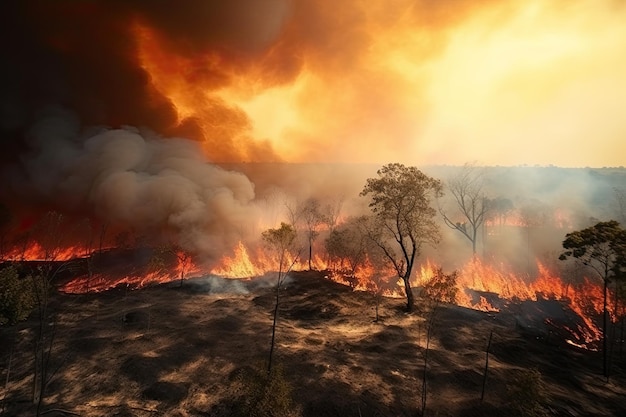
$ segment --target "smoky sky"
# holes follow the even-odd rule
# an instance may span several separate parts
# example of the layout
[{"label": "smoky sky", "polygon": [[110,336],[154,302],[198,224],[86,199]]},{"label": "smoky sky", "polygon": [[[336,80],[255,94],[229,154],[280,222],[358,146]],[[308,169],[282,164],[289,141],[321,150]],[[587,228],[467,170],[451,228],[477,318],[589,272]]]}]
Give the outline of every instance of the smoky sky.
[{"label": "smoky sky", "polygon": [[484,3],[461,0],[439,2],[403,1],[393,6],[374,4],[369,9],[350,2],[339,6],[323,1],[302,1],[276,0],[256,1],[236,0],[225,2],[196,0],[178,1],[18,0],[5,0],[0,7],[3,58],[5,63],[0,70],[0,123],[3,155],[13,155],[24,148],[20,139],[44,106],[51,105],[64,106],[76,113],[84,126],[101,125],[116,127],[124,125],[147,127],[165,136],[181,136],[215,144],[216,154],[222,149],[222,159],[237,160],[237,148],[224,143],[249,127],[245,116],[234,106],[216,100],[209,105],[211,114],[217,115],[212,125],[224,120],[236,120],[237,129],[227,131],[217,130],[215,135],[201,130],[193,116],[180,121],[173,103],[153,86],[137,55],[137,27],[146,27],[157,36],[160,48],[182,57],[215,56],[218,66],[189,65],[176,74],[210,89],[230,85],[234,74],[244,72],[255,66],[257,76],[264,86],[278,85],[293,81],[305,66],[321,73],[349,72],[376,39],[371,30],[372,26],[392,26],[401,18],[432,31],[435,49],[438,32],[444,30]]},{"label": "smoky sky", "polygon": [[[247,175],[213,166],[211,162],[281,161],[281,154],[272,141],[254,137],[251,116],[237,104],[213,93],[247,80],[252,92],[296,84],[302,74],[312,74],[307,91],[285,107],[297,107],[312,130],[294,131],[283,144],[316,161],[337,160],[345,154],[377,154],[385,148],[402,153],[421,130],[432,105],[421,92],[429,87],[427,77],[403,78],[403,70],[388,68],[405,61],[380,62],[375,53],[409,45],[409,64],[419,68],[446,51],[454,28],[483,10],[495,8],[494,23],[516,14],[512,2],[510,8],[494,0],[471,0],[370,2],[313,0],[218,1],[128,0],[5,0],[0,3],[0,43],[3,60],[0,70],[0,200],[17,210],[53,208],[140,228],[173,231],[183,246],[196,251],[219,252],[242,237],[259,211],[249,203],[279,181],[302,200],[330,186],[345,198],[358,194],[360,184],[347,174],[299,175],[248,167]],[[189,95],[200,94],[199,108],[187,114],[159,86],[140,53],[150,53],[162,78],[176,83],[180,78]],[[411,92],[410,101],[398,93]],[[554,1],[555,10],[566,2]],[[326,97],[322,88],[334,93]]]}]

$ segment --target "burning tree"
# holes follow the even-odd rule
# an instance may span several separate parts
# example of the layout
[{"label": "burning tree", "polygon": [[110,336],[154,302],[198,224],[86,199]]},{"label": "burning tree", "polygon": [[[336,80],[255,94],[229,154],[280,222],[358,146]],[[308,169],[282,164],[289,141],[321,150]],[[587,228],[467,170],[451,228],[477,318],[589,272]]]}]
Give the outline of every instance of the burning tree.
[{"label": "burning tree", "polygon": [[558,259],[564,260],[570,257],[578,259],[585,265],[594,270],[603,281],[603,329],[602,333],[603,347],[603,374],[608,378],[609,374],[607,348],[608,294],[608,285],[612,278],[620,276],[626,266],[626,230],[622,229],[617,221],[613,220],[606,222],[600,222],[593,226],[567,234],[562,246],[565,250]]},{"label": "burning tree", "polygon": [[[483,192],[483,188],[482,171],[478,171],[473,165],[466,164],[459,173],[448,181],[447,187],[455,202],[458,209],[456,215],[452,217],[441,206],[439,210],[443,217],[445,224],[452,229],[461,232],[471,243],[473,256],[476,256],[476,248],[478,236],[478,232],[485,221],[488,210],[488,201]],[[460,221],[456,221],[457,218],[464,219]]]},{"label": "burning tree", "polygon": [[410,283],[410,277],[416,260],[420,253],[422,244],[427,243],[436,244],[439,240],[439,229],[434,220],[436,213],[431,204],[432,199],[442,195],[442,186],[440,181],[426,175],[415,167],[407,167],[398,163],[390,163],[377,171],[378,178],[368,178],[360,196],[369,196],[371,200],[369,205],[373,214],[372,226],[368,231],[368,235],[389,260],[399,277],[403,279],[407,302],[407,310],[412,311],[414,307],[414,297]]},{"label": "burning tree", "polygon": [[423,295],[424,295],[435,302],[450,303],[456,303],[458,289],[457,285],[458,271],[454,271],[449,274],[444,274],[442,267],[437,267],[433,276],[423,287]]},{"label": "burning tree", "polygon": [[366,259],[368,239],[364,229],[366,217],[354,217],[346,220],[343,224],[332,231],[326,240],[326,248],[333,266],[333,270],[339,273],[345,281],[347,281],[351,288],[355,289],[358,284],[357,269],[362,266]]}]

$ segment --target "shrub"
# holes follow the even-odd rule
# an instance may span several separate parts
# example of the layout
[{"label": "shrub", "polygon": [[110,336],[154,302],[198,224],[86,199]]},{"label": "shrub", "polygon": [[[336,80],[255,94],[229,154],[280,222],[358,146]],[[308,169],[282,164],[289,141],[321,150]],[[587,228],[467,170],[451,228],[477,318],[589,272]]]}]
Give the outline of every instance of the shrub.
[{"label": "shrub", "polygon": [[34,303],[33,293],[31,283],[29,278],[20,278],[15,266],[10,266],[0,269],[0,325],[8,324],[13,325],[22,320],[26,319],[33,309]]},{"label": "shrub", "polygon": [[542,417],[548,415],[543,405],[547,400],[546,389],[540,372],[536,369],[529,369],[519,372],[517,375],[507,386],[509,401],[509,405],[511,409],[512,415],[523,417]]},{"label": "shrub", "polygon": [[448,303],[455,303],[458,290],[456,284],[459,272],[455,271],[446,275],[440,267],[436,269],[433,277],[423,286],[423,295],[433,300],[434,301]]},{"label": "shrub", "polygon": [[239,389],[240,399],[235,415],[250,417],[296,417],[301,415],[299,408],[293,403],[292,396],[292,388],[290,383],[286,379],[282,367],[279,365],[273,367],[272,372],[268,375],[266,371],[259,368],[248,368],[240,373],[237,380]]}]

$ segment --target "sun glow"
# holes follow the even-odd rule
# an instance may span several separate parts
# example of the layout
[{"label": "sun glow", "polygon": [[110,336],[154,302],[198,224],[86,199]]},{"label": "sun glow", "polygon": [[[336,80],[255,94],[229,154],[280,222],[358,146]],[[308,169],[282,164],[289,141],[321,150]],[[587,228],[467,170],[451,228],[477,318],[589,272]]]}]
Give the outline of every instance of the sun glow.
[{"label": "sun glow", "polygon": [[[626,49],[626,27],[620,24],[626,11],[618,7],[581,0],[559,7],[539,1],[522,1],[450,11],[443,8],[425,25],[423,11],[407,1],[391,12],[381,5],[352,3],[344,9],[321,9],[324,19],[343,18],[351,23],[335,52],[302,38],[295,26],[288,25],[270,46],[253,57],[243,58],[212,50],[186,54],[175,49],[147,26],[137,22],[135,28],[140,62],[156,90],[170,99],[177,111],[180,124],[192,121],[200,127],[209,154],[215,159],[258,161],[276,159],[292,162],[334,161],[373,162],[392,160],[415,163],[462,163],[472,159],[488,164],[622,165],[623,143],[617,139],[625,134],[623,97],[626,92],[626,58],[619,51]],[[582,140],[591,134],[606,144],[607,153],[599,152],[597,146]],[[568,146],[572,141],[580,144],[575,151]]]}]

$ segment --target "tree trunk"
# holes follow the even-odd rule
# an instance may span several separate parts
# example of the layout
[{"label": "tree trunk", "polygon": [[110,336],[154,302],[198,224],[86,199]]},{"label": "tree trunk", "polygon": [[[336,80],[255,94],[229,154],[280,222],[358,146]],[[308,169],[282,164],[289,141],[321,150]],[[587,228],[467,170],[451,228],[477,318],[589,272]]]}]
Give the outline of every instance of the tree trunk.
[{"label": "tree trunk", "polygon": [[309,271],[313,270],[312,269],[312,239],[309,239],[309,257],[308,261],[309,267]]},{"label": "tree trunk", "polygon": [[406,308],[408,312],[412,312],[414,308],[414,296],[411,287],[409,277],[402,277],[404,284],[407,300],[407,306]]},{"label": "tree trunk", "polygon": [[606,336],[607,328],[607,318],[608,314],[607,307],[608,280],[608,279],[604,278],[603,299],[603,333],[602,337],[603,345],[603,372],[604,376],[608,379],[609,375],[608,370],[607,339],[607,334]]}]

